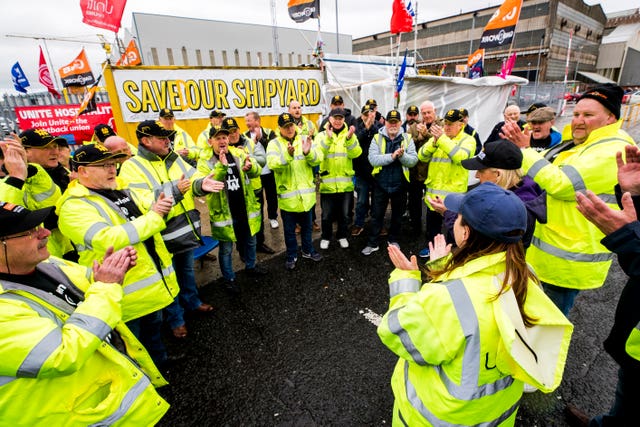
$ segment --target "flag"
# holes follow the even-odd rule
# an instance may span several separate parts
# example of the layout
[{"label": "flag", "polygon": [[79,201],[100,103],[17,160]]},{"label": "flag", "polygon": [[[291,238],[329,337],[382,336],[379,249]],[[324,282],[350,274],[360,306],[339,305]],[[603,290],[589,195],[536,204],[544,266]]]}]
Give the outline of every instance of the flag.
[{"label": "flag", "polygon": [[413,20],[406,7],[403,0],[394,0],[392,10],[392,15],[390,25],[390,33],[395,34],[406,32],[412,32]]},{"label": "flag", "polygon": [[47,64],[41,47],[40,46],[39,69],[39,82],[43,84],[51,94],[58,98],[61,96],[54,87],[53,82],[51,78],[50,72]]},{"label": "flag", "polygon": [[60,68],[59,73],[62,83],[64,87],[81,87],[88,86],[96,82],[89,64],[84,47],[78,56],[70,63]]},{"label": "flag", "polygon": [[406,3],[406,8],[408,12],[411,17],[415,17],[415,9],[413,5],[413,0],[409,0],[407,4]]},{"label": "flag", "polygon": [[92,86],[86,92],[82,102],[79,107],[75,117],[76,118],[83,114],[89,113],[95,111],[97,108],[97,106],[95,98],[95,94],[98,88],[98,84],[102,77],[102,73]]},{"label": "flag", "polygon": [[80,0],[80,6],[83,17],[82,22],[89,25],[118,33],[120,27],[122,15],[126,4],[126,0],[113,0],[107,1],[85,0]]},{"label": "flag", "polygon": [[121,58],[117,61],[116,66],[133,66],[137,65],[142,64],[140,54],[134,39],[132,39],[129,43],[124,53]]},{"label": "flag", "polygon": [[522,4],[522,0],[505,0],[498,10],[493,15],[487,24],[483,32],[480,43],[480,48],[488,48],[501,46],[510,44],[514,36],[516,27],[519,17]]},{"label": "flag", "polygon": [[516,59],[517,53],[514,52],[502,65],[501,70],[498,76],[504,79],[506,76],[510,75],[514,67]]},{"label": "flag", "polygon": [[469,72],[469,78],[472,79],[479,78],[483,76],[483,66],[485,49],[477,49],[473,54],[469,55],[467,65]]},{"label": "flag", "polygon": [[407,62],[407,51],[409,50],[405,50],[404,59],[399,71],[395,96],[397,98],[402,89],[404,85],[404,79],[406,70]]},{"label": "flag", "polygon": [[19,63],[20,62],[16,62],[11,69],[12,81],[14,86],[16,90],[23,93],[27,93],[26,88],[30,86],[30,84]]},{"label": "flag", "polygon": [[311,18],[319,19],[320,13],[319,0],[288,0],[288,11],[291,18],[296,22],[301,23],[306,21]]},{"label": "flag", "polygon": [[445,74],[446,64],[443,63],[440,70],[439,69],[438,76],[443,76]]}]

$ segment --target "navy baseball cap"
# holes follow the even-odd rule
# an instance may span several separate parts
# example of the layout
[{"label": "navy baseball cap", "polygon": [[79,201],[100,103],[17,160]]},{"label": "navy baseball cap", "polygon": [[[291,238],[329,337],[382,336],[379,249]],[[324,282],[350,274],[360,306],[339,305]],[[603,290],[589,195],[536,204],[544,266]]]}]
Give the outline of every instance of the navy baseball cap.
[{"label": "navy baseball cap", "polygon": [[[499,242],[514,243],[521,240],[527,226],[527,212],[524,204],[517,195],[490,182],[485,182],[465,194],[450,194],[445,197],[444,204],[447,209],[453,212],[461,214],[469,226],[480,233]],[[519,231],[522,233],[514,235],[513,231]]]},{"label": "navy baseball cap", "polygon": [[42,223],[52,214],[55,208],[53,206],[35,210],[30,210],[22,206],[6,202],[0,202],[0,240],[5,237],[16,234],[21,232],[30,230]]},{"label": "navy baseball cap", "polygon": [[500,139],[495,141],[487,142],[480,153],[474,157],[462,160],[461,164],[465,169],[472,170],[479,170],[489,168],[495,168],[507,170],[521,169],[523,157],[522,150],[514,144],[507,140]]}]

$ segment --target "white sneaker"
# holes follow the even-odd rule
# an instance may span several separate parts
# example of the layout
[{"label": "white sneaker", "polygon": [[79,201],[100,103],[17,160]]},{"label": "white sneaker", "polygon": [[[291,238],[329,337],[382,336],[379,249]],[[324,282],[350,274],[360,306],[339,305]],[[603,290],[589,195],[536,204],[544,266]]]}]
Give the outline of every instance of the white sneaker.
[{"label": "white sneaker", "polygon": [[327,250],[329,246],[329,240],[322,239],[320,243],[320,249]]},{"label": "white sneaker", "polygon": [[370,246],[366,246],[361,252],[363,255],[368,256],[372,254],[374,252],[379,250],[379,246],[373,246],[375,247]]},{"label": "white sneaker", "polygon": [[277,219],[270,219],[269,221],[272,229],[275,229],[279,227],[279,223],[278,223]]},{"label": "white sneaker", "polygon": [[339,243],[341,248],[345,249],[349,247],[349,243],[347,239],[346,238],[342,238],[338,240]]}]

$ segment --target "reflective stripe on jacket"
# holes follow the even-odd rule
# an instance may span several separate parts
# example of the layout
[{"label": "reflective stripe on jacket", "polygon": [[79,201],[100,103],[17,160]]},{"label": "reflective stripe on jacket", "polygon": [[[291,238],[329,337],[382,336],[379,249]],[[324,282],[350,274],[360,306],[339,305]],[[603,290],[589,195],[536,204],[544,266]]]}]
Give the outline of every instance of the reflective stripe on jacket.
[{"label": "reflective stripe on jacket", "polygon": [[617,172],[616,153],[625,151],[625,146],[634,142],[625,132],[619,129],[621,123],[615,123],[592,131],[585,142],[560,153],[551,164],[533,149],[524,149],[522,169],[528,175],[546,191],[546,199],[548,220],[546,224],[537,224],[531,244],[527,251],[527,262],[531,264],[542,281],[562,287],[577,289],[590,289],[602,286],[611,264],[612,255],[599,241],[605,236],[576,209],[576,192],[588,189],[594,192],[613,209],[618,209],[613,188],[617,182]]},{"label": "reflective stripe on jacket", "polygon": [[[392,153],[386,153],[386,147],[389,137],[386,130],[386,127],[382,127],[374,136],[369,147],[368,160],[373,168],[372,172],[372,176],[377,175],[383,167],[389,165],[395,161],[392,157]],[[403,173],[407,181],[410,182],[409,169],[416,164],[418,160],[413,141],[410,135],[406,133],[397,135],[402,137],[401,146],[406,152],[398,159],[402,165]]]},{"label": "reflective stripe on jacket", "polygon": [[[263,146],[252,139],[240,133],[240,139],[237,145],[230,145],[231,148],[235,148],[244,151],[244,153],[258,163],[261,169],[266,165],[266,152]],[[262,183],[259,175],[250,179],[251,186],[254,191],[258,191],[262,189]]]},{"label": "reflective stripe on jacket", "polygon": [[[399,357],[391,381],[395,398],[394,421],[410,426],[431,426],[470,425],[503,426],[514,424],[516,413],[523,390],[523,382],[514,378],[508,366],[501,362],[504,347],[497,318],[495,314],[496,279],[505,269],[505,252],[478,258],[449,273],[444,282],[421,284],[419,271],[394,270],[389,280],[390,292],[390,306],[378,328],[378,333],[383,343]],[[528,290],[546,299],[547,305],[533,304],[524,307],[527,313],[539,319],[549,313],[569,324],[535,283],[531,282]],[[570,332],[561,343],[561,374],[569,344]]]},{"label": "reflective stripe on jacket", "polygon": [[[124,281],[123,320],[127,322],[163,308],[171,303],[179,290],[172,264],[172,259],[159,233],[166,227],[163,218],[155,212],[142,209],[143,215],[131,221],[127,219],[119,208],[112,202],[83,186],[76,179],[70,185],[58,204],[59,225],[61,231],[75,243],[80,257],[79,263],[87,267],[92,266],[94,260],[100,261],[110,246],[117,250],[132,244],[138,254],[137,264],[126,273]],[[161,271],[159,271],[143,243],[147,238],[152,238],[160,263]],[[122,189],[123,184],[118,178],[118,189]],[[129,193],[131,198],[135,201],[133,194],[127,190],[123,190]]]},{"label": "reflective stripe on jacket", "polygon": [[354,173],[352,159],[361,155],[362,151],[355,133],[348,140],[347,137],[349,130],[346,124],[339,133],[333,132],[330,138],[325,130],[316,135],[314,142],[318,148],[322,151],[323,156],[323,160],[320,166],[320,193],[337,193],[353,191],[354,187],[353,179]]},{"label": "reflective stripe on jacket", "polygon": [[304,212],[310,210],[316,202],[314,177],[312,167],[319,165],[322,160],[322,152],[313,143],[308,154],[303,155],[301,135],[296,134],[293,144],[294,148],[293,156],[288,153],[288,142],[281,135],[270,141],[267,148],[267,165],[273,171],[278,195],[278,205],[280,209],[290,212]]},{"label": "reflective stripe on jacket", "polygon": [[[211,224],[211,233],[213,238],[223,241],[237,241],[233,226],[233,221],[229,204],[226,185],[224,191],[206,193],[202,191],[202,179],[213,172],[213,179],[224,182],[227,175],[227,167],[222,164],[214,154],[209,160],[201,158],[198,163],[198,172],[194,175],[193,188],[194,194],[199,196],[206,194]],[[259,230],[262,223],[261,208],[249,181],[251,177],[260,177],[261,166],[252,158],[252,168],[246,172],[241,169],[247,157],[246,152],[240,148],[230,147],[229,152],[233,155],[239,171],[251,236],[255,235]]]},{"label": "reflective stripe on jacket", "polygon": [[[167,384],[142,345],[122,322],[120,304],[123,296],[122,287],[118,284],[89,281],[91,270],[53,257],[38,265],[37,269],[67,286],[79,289],[76,293],[84,293],[84,301],[75,308],[64,301],[43,291],[16,283],[0,281],[0,413],[2,425],[21,426],[43,425],[58,426],[99,425],[154,425],[170,407],[153,388]],[[126,345],[126,356],[105,340],[112,329],[116,330]]]},{"label": "reflective stripe on jacket", "polygon": [[461,165],[461,161],[472,157],[475,151],[476,142],[473,137],[461,130],[454,138],[450,138],[443,133],[436,143],[434,138],[429,139],[418,151],[418,159],[429,164],[428,175],[425,181],[426,192],[424,201],[431,210],[431,206],[428,202],[428,197],[433,198],[439,196],[442,200],[450,193],[466,193],[468,185],[469,172]]},{"label": "reflective stripe on jacket", "polygon": [[193,223],[189,219],[187,211],[194,210],[195,206],[191,189],[182,195],[177,185],[182,176],[191,179],[195,173],[195,169],[180,157],[176,152],[172,151],[163,159],[152,153],[144,147],[140,145],[138,154],[123,163],[119,175],[126,185],[136,196],[146,211],[156,200],[161,192],[174,198],[174,205],[169,213],[165,218],[165,222],[179,215],[183,215],[190,227],[182,227],[180,236],[172,235],[171,239],[176,243],[181,239],[191,242],[200,240]]}]

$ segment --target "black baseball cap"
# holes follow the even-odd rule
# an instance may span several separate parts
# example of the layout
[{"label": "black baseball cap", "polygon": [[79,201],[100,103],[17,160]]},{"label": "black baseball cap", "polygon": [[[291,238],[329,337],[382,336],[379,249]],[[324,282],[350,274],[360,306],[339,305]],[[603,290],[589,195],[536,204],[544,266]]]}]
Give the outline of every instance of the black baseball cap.
[{"label": "black baseball cap", "polygon": [[145,136],[150,137],[169,137],[175,134],[175,130],[168,130],[163,127],[162,124],[154,120],[147,120],[138,124],[136,131],[136,137],[140,139]]},{"label": "black baseball cap", "polygon": [[57,136],[53,136],[47,131],[43,129],[36,128],[32,128],[26,130],[19,134],[19,137],[23,146],[26,148],[30,148],[34,147],[39,148],[45,147],[54,142],[58,143],[58,141],[63,140],[66,142],[63,137]]},{"label": "black baseball cap", "polygon": [[209,116],[211,118],[222,118],[226,117],[226,115],[225,113],[218,110],[212,110]]},{"label": "black baseball cap", "polygon": [[104,142],[108,137],[117,135],[113,128],[106,124],[98,124],[98,125],[94,127],[94,133],[99,142]]},{"label": "black baseball cap", "polygon": [[330,117],[340,116],[341,117],[346,117],[346,113],[344,109],[340,108],[333,108],[329,114]]},{"label": "black baseball cap", "polygon": [[0,240],[5,237],[30,230],[43,223],[53,212],[55,208],[54,206],[44,208],[35,210],[30,210],[22,206],[6,202],[0,202]]},{"label": "black baseball cap", "polygon": [[507,140],[501,139],[486,143],[480,153],[474,157],[467,159],[461,161],[461,165],[466,169],[471,170],[479,170],[489,168],[495,168],[507,170],[515,170],[521,168],[522,164],[523,156],[521,149],[514,144]]},{"label": "black baseball cap", "polygon": [[334,95],[331,100],[331,104],[344,104],[343,98],[339,95]]},{"label": "black baseball cap", "polygon": [[217,126],[212,126],[209,131],[209,138],[211,138],[215,137],[220,134],[224,134],[229,135],[229,130],[224,127],[225,126],[215,125]]},{"label": "black baseball cap", "polygon": [[288,113],[282,113],[278,118],[278,126],[280,127],[284,127],[290,124],[295,124],[294,118]]},{"label": "black baseball cap", "polygon": [[419,113],[419,109],[418,107],[414,105],[410,105],[407,109],[406,114],[409,115],[409,114],[414,115],[418,115]]},{"label": "black baseball cap", "polygon": [[392,110],[388,112],[386,116],[386,121],[401,121],[401,115],[399,111],[397,110]]},{"label": "black baseball cap", "polygon": [[378,105],[375,99],[368,99],[366,102],[366,104],[371,105],[369,106],[376,107]]},{"label": "black baseball cap", "polygon": [[445,114],[444,120],[450,122],[455,122],[462,121],[464,117],[462,113],[459,109],[452,109],[448,111],[447,110],[446,116]]},{"label": "black baseball cap", "polygon": [[164,118],[173,118],[175,117],[174,112],[170,109],[166,108],[162,108],[159,113],[159,117]]},{"label": "black baseball cap", "polygon": [[235,129],[239,129],[239,127],[235,119],[230,117],[231,118],[226,118],[223,120],[221,125],[223,129],[225,129],[230,132],[231,131]]},{"label": "black baseball cap", "polygon": [[121,151],[115,152],[111,152],[107,147],[100,143],[95,144],[89,144],[83,145],[77,148],[73,156],[73,163],[77,166],[81,166],[95,164],[111,159],[125,158],[127,155]]}]

